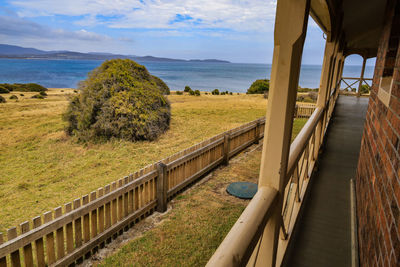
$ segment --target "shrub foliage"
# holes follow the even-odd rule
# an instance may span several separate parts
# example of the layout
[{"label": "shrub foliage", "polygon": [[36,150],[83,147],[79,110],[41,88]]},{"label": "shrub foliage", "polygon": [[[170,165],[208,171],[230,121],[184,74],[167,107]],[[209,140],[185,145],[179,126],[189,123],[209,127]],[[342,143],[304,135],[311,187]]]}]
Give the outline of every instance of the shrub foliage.
[{"label": "shrub foliage", "polygon": [[269,80],[267,79],[261,79],[254,81],[248,90],[247,89],[247,94],[263,94],[268,91],[269,91]]},{"label": "shrub foliage", "polygon": [[6,94],[10,92],[8,89],[0,85],[0,94]]},{"label": "shrub foliage", "polygon": [[33,83],[21,84],[19,83],[11,84],[3,83],[5,84],[0,84],[0,88],[4,88],[9,91],[29,92],[38,92],[47,91],[48,89],[38,84]]},{"label": "shrub foliage", "polygon": [[214,89],[211,93],[213,94],[211,95],[219,95],[220,93],[218,89]]},{"label": "shrub foliage", "polygon": [[369,94],[370,92],[370,87],[368,85],[364,84],[362,86],[361,84],[360,93],[363,94]]},{"label": "shrub foliage", "polygon": [[152,78],[155,82],[159,89],[162,93],[162,94],[167,95],[171,94],[170,93],[170,90],[166,83],[161,79],[153,75],[151,75]]},{"label": "shrub foliage", "polygon": [[4,97],[0,95],[0,103],[6,103],[6,99]]},{"label": "shrub foliage", "polygon": [[69,123],[65,131],[70,135],[76,135],[79,139],[84,141],[101,139],[106,140],[114,137],[133,141],[138,140],[153,140],[169,128],[171,114],[170,113],[170,105],[160,89],[152,75],[150,75],[146,68],[129,59],[114,59],[105,62],[99,67],[93,70],[89,75],[87,79],[79,84],[80,94],[73,96],[66,112],[63,117]]}]

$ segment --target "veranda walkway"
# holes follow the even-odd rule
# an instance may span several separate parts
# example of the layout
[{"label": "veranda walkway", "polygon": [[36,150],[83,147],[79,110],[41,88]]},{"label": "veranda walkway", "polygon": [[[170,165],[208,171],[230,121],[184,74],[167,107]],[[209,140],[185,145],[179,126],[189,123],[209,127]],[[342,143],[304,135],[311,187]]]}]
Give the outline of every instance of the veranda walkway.
[{"label": "veranda walkway", "polygon": [[295,229],[295,235],[288,251],[283,266],[294,266],[298,267],[305,266],[325,266],[351,266],[351,244],[350,179],[355,178],[363,128],[368,102],[368,98],[347,96],[340,96],[337,102],[334,115],[328,132],[326,144],[320,159],[318,170],[314,175],[312,184],[304,206],[301,216]]}]

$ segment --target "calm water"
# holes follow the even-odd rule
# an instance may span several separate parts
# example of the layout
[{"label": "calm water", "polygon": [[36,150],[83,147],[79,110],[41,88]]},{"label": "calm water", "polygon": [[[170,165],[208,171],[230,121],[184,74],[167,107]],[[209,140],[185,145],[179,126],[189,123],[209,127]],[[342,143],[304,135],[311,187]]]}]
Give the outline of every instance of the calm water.
[{"label": "calm water", "polygon": [[[270,78],[271,65],[267,64],[217,63],[177,62],[139,62],[147,67],[151,74],[159,77],[165,81],[172,90],[183,90],[184,86],[188,85],[194,89],[210,91],[216,88],[237,92],[245,92],[255,79]],[[0,59],[0,83],[26,83],[31,82],[38,83],[46,87],[65,88],[76,88],[78,82],[86,78],[88,72],[97,67],[103,62],[100,60],[39,60],[17,59]],[[319,81],[321,70],[321,66],[315,65],[304,65],[301,70],[300,83],[300,87],[317,88],[319,85]],[[344,72],[344,76],[357,77],[360,75],[361,67],[357,66],[345,66]],[[373,66],[367,66],[365,76],[372,77],[373,71]]]}]

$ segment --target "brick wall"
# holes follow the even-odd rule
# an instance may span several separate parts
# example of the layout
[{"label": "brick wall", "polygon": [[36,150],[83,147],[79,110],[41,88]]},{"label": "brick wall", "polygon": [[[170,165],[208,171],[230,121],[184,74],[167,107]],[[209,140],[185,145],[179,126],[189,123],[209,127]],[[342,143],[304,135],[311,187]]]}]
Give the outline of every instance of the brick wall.
[{"label": "brick wall", "polygon": [[[361,147],[356,180],[359,245],[360,261],[360,266],[400,266],[400,135],[400,50],[398,45],[393,54],[393,42],[398,38],[400,27],[398,23],[400,19],[400,14],[399,10],[400,0],[389,1],[386,13],[384,30],[380,40],[373,82]],[[393,78],[394,83],[388,108],[378,96],[380,78],[387,73],[387,67],[394,64]]]}]

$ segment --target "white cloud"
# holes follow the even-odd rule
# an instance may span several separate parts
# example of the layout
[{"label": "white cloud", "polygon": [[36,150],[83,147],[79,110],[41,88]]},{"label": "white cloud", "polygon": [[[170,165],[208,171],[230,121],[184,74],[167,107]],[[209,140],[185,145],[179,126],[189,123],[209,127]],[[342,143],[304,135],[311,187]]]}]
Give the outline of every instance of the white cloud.
[{"label": "white cloud", "polygon": [[69,31],[62,29],[55,29],[35,23],[30,21],[15,17],[5,16],[0,16],[0,34],[4,36],[15,36],[28,37],[32,38],[34,37],[38,38],[55,39],[59,38],[63,39],[68,38],[73,40],[88,41],[106,41],[111,39],[110,37],[92,32],[87,31],[83,29],[76,31]]},{"label": "white cloud", "polygon": [[173,1],[169,0],[70,0],[61,2],[52,0],[15,0],[10,2],[15,6],[19,8],[18,14],[25,17],[42,16],[62,15],[71,16],[84,16],[81,18],[77,19],[76,23],[84,26],[93,26],[101,23],[106,25],[111,28],[124,28],[129,29],[133,28],[148,29],[183,29],[187,28],[194,29],[198,28],[201,29],[207,28],[212,29],[227,29],[235,31],[250,31],[263,32],[272,30],[275,11],[276,1],[254,0],[177,0]]}]

